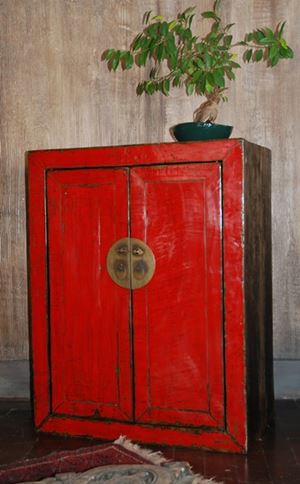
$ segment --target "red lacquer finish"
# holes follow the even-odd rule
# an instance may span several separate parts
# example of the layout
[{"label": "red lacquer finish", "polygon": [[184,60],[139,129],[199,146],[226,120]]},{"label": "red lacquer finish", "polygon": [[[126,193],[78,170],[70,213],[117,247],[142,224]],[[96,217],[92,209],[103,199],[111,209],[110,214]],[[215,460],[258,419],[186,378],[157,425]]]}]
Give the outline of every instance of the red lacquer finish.
[{"label": "red lacquer finish", "polygon": [[[140,441],[174,445],[195,446],[243,453],[247,447],[247,422],[243,285],[243,189],[242,148],[239,139],[214,142],[188,143],[29,152],[28,198],[32,352],[35,417],[36,427],[43,431],[112,439],[121,434]],[[114,241],[129,236],[145,241],[155,254],[156,270],[148,286],[133,291],[117,286],[111,279],[106,268],[107,253]]]},{"label": "red lacquer finish", "polygon": [[135,366],[136,418],[137,422],[158,422],[182,425],[219,427],[224,425],[222,301],[221,283],[222,273],[221,248],[221,227],[220,194],[221,186],[220,167],[218,163],[145,168],[134,168],[131,172],[131,232],[134,237],[145,240],[155,254],[156,262],[155,276],[146,287],[133,292]]},{"label": "red lacquer finish", "polygon": [[128,326],[130,291],[113,284],[106,270],[106,255],[113,241],[126,236],[128,228],[127,189],[127,170],[97,170],[54,171],[49,172],[47,179],[47,206],[49,261],[50,345],[52,412],[56,414],[64,414],[82,416],[100,415],[107,418],[132,419],[131,369],[130,365],[131,355],[129,325]]}]

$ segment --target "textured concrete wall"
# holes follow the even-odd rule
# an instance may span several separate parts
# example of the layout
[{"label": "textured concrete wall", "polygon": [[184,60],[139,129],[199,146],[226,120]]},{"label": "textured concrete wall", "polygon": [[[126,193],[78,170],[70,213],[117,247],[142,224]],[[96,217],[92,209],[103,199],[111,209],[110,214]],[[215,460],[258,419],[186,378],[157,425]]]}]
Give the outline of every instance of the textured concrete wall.
[{"label": "textured concrete wall", "polygon": [[[189,120],[200,101],[193,97],[186,99],[182,91],[177,91],[167,99],[158,95],[151,98],[135,98],[135,86],[142,73],[137,70],[125,74],[109,74],[105,65],[99,63],[100,54],[106,47],[125,47],[140,28],[143,11],[151,9],[172,16],[179,10],[197,2],[200,11],[212,6],[212,0],[202,0],[198,2],[166,0],[0,0],[1,97],[0,141],[1,145],[0,184],[0,359],[22,359],[28,357],[28,337],[25,224],[25,185],[24,154],[27,150],[38,149],[171,141],[168,128],[177,122]],[[277,21],[287,19],[288,39],[295,48],[297,58],[292,62],[284,62],[272,71],[260,66],[249,65],[239,73],[238,80],[229,88],[230,103],[223,107],[219,121],[235,125],[233,137],[243,137],[271,148],[273,152],[273,248],[274,288],[274,332],[276,357],[300,358],[300,300],[299,296],[300,276],[300,165],[297,158],[300,148],[299,118],[300,36],[298,25],[300,2],[296,0],[223,0],[223,11],[227,20],[239,23],[235,31],[237,35],[256,26],[275,25]],[[206,27],[198,19],[199,29]]]}]

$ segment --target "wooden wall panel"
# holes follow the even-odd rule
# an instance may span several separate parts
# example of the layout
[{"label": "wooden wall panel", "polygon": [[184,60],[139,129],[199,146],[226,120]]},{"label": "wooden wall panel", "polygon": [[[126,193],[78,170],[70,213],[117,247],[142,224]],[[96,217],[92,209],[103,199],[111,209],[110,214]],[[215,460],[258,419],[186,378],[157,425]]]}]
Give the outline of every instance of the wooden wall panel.
[{"label": "wooden wall panel", "polygon": [[[192,97],[187,100],[181,90],[166,99],[158,95],[150,98],[136,98],[135,85],[143,72],[131,71],[125,75],[108,73],[105,65],[99,63],[100,54],[107,46],[125,47],[140,26],[143,12],[150,9],[173,16],[180,9],[195,3],[199,4],[199,11],[212,6],[212,0],[194,2],[183,0],[28,0],[0,0],[1,97],[0,144],[1,149],[0,178],[0,359],[19,359],[28,357],[28,343],[25,214],[25,172],[24,153],[28,150],[43,148],[141,143],[171,140],[168,128],[177,122],[188,120],[201,100]],[[258,25],[274,24],[279,20],[288,19],[288,37],[297,52],[294,62],[284,62],[275,69],[267,71],[261,66],[249,65],[239,73],[238,81],[230,87],[230,103],[223,106],[219,120],[235,125],[233,137],[243,137],[271,148],[273,152],[273,257],[274,283],[274,331],[276,356],[284,358],[300,358],[300,195],[299,191],[300,165],[297,158],[300,151],[299,120],[299,90],[297,81],[300,75],[299,54],[300,37],[297,20],[300,14],[300,2],[294,0],[223,0],[223,10],[228,20],[240,23],[235,32],[249,30]],[[205,26],[198,20],[199,30]]]}]

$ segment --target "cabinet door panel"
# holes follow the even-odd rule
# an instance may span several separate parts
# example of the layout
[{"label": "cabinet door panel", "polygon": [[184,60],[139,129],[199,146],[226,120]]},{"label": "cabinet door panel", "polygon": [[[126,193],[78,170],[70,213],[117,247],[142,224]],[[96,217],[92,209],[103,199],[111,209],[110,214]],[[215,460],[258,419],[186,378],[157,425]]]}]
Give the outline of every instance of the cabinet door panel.
[{"label": "cabinet door panel", "polygon": [[135,396],[137,422],[163,422],[181,425],[187,425],[220,427],[224,424],[223,365],[222,278],[221,229],[221,171],[218,163],[138,168],[131,169],[131,236],[145,241],[151,247],[156,259],[156,272],[148,285],[133,292],[134,314]]},{"label": "cabinet door panel", "polygon": [[50,318],[49,327],[52,412],[58,414],[126,419],[132,419],[131,360],[130,335],[129,327],[130,299],[129,291],[114,284],[108,275],[106,268],[106,255],[113,242],[128,235],[128,218],[127,193],[128,177],[126,169],[93,170],[49,171],[47,181],[48,238],[50,303]]}]

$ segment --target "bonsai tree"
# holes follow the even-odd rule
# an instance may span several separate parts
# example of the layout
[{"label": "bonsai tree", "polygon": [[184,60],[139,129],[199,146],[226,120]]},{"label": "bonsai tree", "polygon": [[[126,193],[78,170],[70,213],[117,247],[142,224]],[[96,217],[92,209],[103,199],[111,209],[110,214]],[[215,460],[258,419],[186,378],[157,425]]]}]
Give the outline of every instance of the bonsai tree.
[{"label": "bonsai tree", "polygon": [[220,101],[227,101],[226,93],[229,81],[235,80],[236,72],[241,66],[236,60],[236,55],[235,51],[237,47],[243,48],[243,62],[264,62],[267,67],[273,67],[282,59],[288,59],[293,57],[293,51],[288,45],[283,36],[285,26],[285,22],[279,23],[274,30],[268,27],[258,28],[246,34],[242,40],[233,43],[232,28],[234,24],[224,24],[219,13],[221,0],[215,0],[211,11],[202,12],[202,17],[212,21],[209,32],[201,39],[192,30],[192,25],[195,14],[195,7],[191,7],[178,14],[176,19],[168,21],[161,15],[152,15],[151,10],[144,13],[143,20],[144,28],[133,40],[128,50],[121,50],[112,48],[105,51],[102,56],[102,60],[106,61],[109,69],[115,71],[119,68],[126,70],[136,67],[141,68],[149,66],[143,82],[138,83],[136,90],[137,95],[146,94],[151,95],[158,91],[167,97],[172,88],[184,87],[187,96],[194,94],[207,97],[205,101],[194,111],[194,122],[214,122],[218,113],[218,105]]}]

